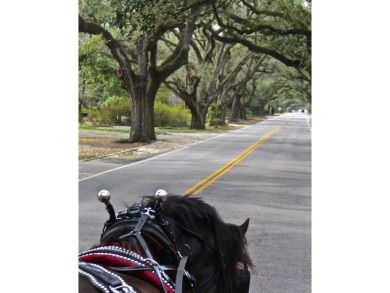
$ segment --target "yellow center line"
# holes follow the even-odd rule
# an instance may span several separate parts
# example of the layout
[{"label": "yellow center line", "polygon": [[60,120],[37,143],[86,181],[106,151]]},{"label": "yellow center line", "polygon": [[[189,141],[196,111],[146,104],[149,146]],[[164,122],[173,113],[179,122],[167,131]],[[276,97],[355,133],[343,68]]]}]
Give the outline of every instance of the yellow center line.
[{"label": "yellow center line", "polygon": [[264,142],[277,132],[293,118],[293,116],[283,123],[284,124],[266,135],[254,144],[221,168],[204,179],[186,191],[185,190],[185,194],[189,194],[193,191],[193,194],[198,194],[208,186],[214,182],[219,178],[230,170],[240,162],[247,156]]}]

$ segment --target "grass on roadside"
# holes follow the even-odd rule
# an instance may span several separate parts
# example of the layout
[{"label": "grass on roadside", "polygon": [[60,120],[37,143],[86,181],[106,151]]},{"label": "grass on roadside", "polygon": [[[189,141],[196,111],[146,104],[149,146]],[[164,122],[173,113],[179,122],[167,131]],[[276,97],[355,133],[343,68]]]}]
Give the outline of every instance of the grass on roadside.
[{"label": "grass on roadside", "polygon": [[224,132],[236,129],[238,127],[232,126],[218,126],[217,128],[215,127],[208,127],[205,129],[191,129],[187,127],[155,127],[155,130],[156,134],[177,133],[217,133]]},{"label": "grass on roadside", "polygon": [[[238,128],[235,126],[228,126],[208,127],[204,130],[194,129],[190,129],[187,127],[171,127],[155,127],[155,133],[158,134],[181,133],[218,133],[233,130]],[[83,124],[79,126],[79,131],[92,131],[103,132],[126,133],[130,133],[130,126],[123,126],[117,127],[119,126],[95,125]]]},{"label": "grass on roadside", "polygon": [[91,131],[108,132],[125,133],[129,133],[130,129],[130,127],[128,126],[121,126],[121,127],[106,125],[101,125],[83,124],[79,125],[79,131]]}]

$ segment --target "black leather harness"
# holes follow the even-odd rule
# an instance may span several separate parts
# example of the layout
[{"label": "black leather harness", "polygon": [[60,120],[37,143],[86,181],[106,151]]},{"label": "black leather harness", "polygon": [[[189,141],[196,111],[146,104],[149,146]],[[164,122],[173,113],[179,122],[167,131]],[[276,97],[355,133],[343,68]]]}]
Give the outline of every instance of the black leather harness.
[{"label": "black leather harness", "polygon": [[[165,283],[173,284],[173,282],[164,271],[169,270],[176,270],[175,289],[175,293],[182,293],[183,281],[185,277],[192,291],[195,292],[195,279],[184,269],[189,256],[182,256],[175,245],[172,232],[167,230],[169,225],[164,219],[159,219],[163,225],[156,224],[155,217],[155,211],[150,208],[141,208],[138,204],[134,206],[124,211],[120,212],[115,216],[115,221],[112,217],[105,223],[101,237],[101,241],[115,233],[125,225],[129,231],[119,237],[119,240],[135,236],[147,258],[146,259],[147,263],[144,262],[141,266],[117,267],[108,266],[107,268],[118,271],[127,272],[142,270],[149,270],[156,274],[161,283],[164,293],[167,293]],[[105,292],[115,292],[113,291],[105,291],[116,287],[123,280],[118,276],[113,273],[105,279],[103,276],[107,270],[106,268],[100,269],[99,265],[87,266],[81,262],[80,273],[88,277],[93,284]],[[151,239],[169,251],[178,262],[178,267],[168,266],[162,266],[155,261],[147,245],[144,237]],[[79,255],[80,258],[98,250],[102,253],[106,248],[103,247],[92,249]],[[109,253],[117,254],[118,252],[109,251]]]},{"label": "black leather harness", "polygon": [[[102,243],[111,235],[117,235],[117,231],[123,231],[123,227],[126,227],[125,232],[119,238],[119,240],[135,236],[141,246],[146,258],[134,256],[135,253],[119,247],[111,248],[105,246],[94,248],[80,254],[79,257],[82,258],[94,253],[105,253],[119,257],[130,258],[132,262],[138,264],[133,266],[107,266],[96,264],[83,262],[79,262],[79,269],[80,273],[88,278],[95,287],[106,293],[136,293],[132,287],[124,282],[122,278],[110,270],[121,272],[142,271],[148,270],[154,273],[158,278],[165,293],[167,293],[166,284],[174,288],[175,293],[182,293],[184,281],[189,290],[193,292],[202,292],[217,282],[220,272],[225,270],[223,259],[218,250],[193,231],[179,225],[177,226],[185,232],[190,234],[200,240],[214,252],[219,260],[220,268],[208,283],[195,290],[195,279],[184,269],[189,256],[182,255],[180,251],[176,246],[174,236],[166,220],[162,218],[159,212],[162,200],[158,200],[154,209],[150,208],[143,208],[138,204],[116,214],[109,200],[105,200],[106,208],[110,215],[110,219],[104,224],[103,231],[101,238]],[[150,251],[146,243],[145,238],[159,245],[169,253],[178,263],[178,267],[160,265],[154,260]],[[240,292],[248,292],[250,275],[246,265],[244,270],[240,270],[239,274],[240,282]],[[176,270],[176,274],[175,285],[165,272],[168,270]],[[130,254],[133,254],[131,259]]]},{"label": "black leather harness", "polygon": [[[88,270],[90,281],[91,277],[95,277],[95,284],[100,284],[101,286],[96,287],[101,287],[114,288],[118,286],[118,281],[114,278],[104,278],[103,274],[106,273],[107,269],[119,272],[140,272],[144,271],[149,277],[149,281],[153,281],[154,285],[159,280],[164,291],[169,287],[172,292],[174,287],[172,280],[163,272],[167,270],[173,270],[176,268],[169,266],[159,266],[154,260],[143,257],[137,253],[126,249],[117,245],[104,245],[87,250],[79,255],[79,259],[82,266],[80,269],[84,271],[89,268],[84,266],[85,263],[91,263],[95,265],[94,270]],[[103,267],[105,270],[102,272],[97,266]],[[142,279],[146,278],[141,276],[143,275],[137,274]],[[111,272],[114,277],[115,277],[115,273]],[[115,283],[109,281],[117,281]]]},{"label": "black leather harness", "polygon": [[[146,243],[145,238],[152,241],[168,251],[179,263],[177,268],[175,291],[177,293],[182,293],[183,277],[185,277],[189,282],[193,292],[195,292],[195,279],[184,269],[189,256],[182,256],[176,246],[173,234],[169,229],[167,221],[159,216],[156,218],[156,212],[151,208],[142,208],[137,204],[124,211],[119,212],[114,223],[110,222],[106,223],[101,236],[101,241],[108,237],[111,233],[115,233],[117,227],[125,225],[129,231],[119,237],[119,240],[135,236],[140,244],[143,251],[149,260],[153,262],[152,266],[154,270],[163,285],[163,273],[167,277],[162,268],[158,263],[153,260],[153,257]],[[163,268],[171,270],[176,268],[163,266]],[[163,286],[164,293],[166,293],[165,287]]]}]

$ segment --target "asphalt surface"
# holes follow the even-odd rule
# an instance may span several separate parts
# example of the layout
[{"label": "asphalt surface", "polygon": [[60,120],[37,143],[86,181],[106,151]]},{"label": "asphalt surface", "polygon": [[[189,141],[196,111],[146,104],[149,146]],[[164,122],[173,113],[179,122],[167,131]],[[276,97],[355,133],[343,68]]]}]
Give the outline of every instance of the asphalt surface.
[{"label": "asphalt surface", "polygon": [[[96,176],[80,179],[79,184],[79,251],[85,250],[98,241],[104,221],[108,218],[103,204],[97,201],[96,195],[101,188],[110,190],[113,204],[118,212],[144,195],[152,195],[159,188],[167,189],[168,193],[181,195],[211,174],[219,170],[225,170],[224,174],[209,185],[197,195],[216,208],[225,222],[240,224],[250,217],[250,223],[247,237],[250,255],[256,267],[252,274],[250,292],[279,292],[300,293],[311,292],[311,129],[304,113],[292,113],[273,118],[251,126],[209,139],[201,143],[146,160],[119,167],[116,165],[101,167],[95,173],[104,172]],[[242,154],[246,155],[230,169],[224,166]],[[111,171],[110,167],[117,168]]]}]

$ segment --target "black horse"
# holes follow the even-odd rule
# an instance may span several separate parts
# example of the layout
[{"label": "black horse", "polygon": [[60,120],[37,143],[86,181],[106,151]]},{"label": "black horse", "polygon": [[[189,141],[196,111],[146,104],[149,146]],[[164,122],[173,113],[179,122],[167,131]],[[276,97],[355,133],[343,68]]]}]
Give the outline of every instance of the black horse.
[{"label": "black horse", "polygon": [[[198,198],[190,196],[167,196],[162,197],[145,197],[142,202],[116,214],[108,200],[104,200],[111,217],[105,224],[99,245],[79,255],[80,266],[79,292],[83,293],[96,292],[168,292],[237,293],[249,291],[249,275],[248,267],[252,267],[252,263],[247,251],[245,234],[249,224],[249,218],[240,226],[224,223],[214,208]],[[114,289],[114,282],[118,289]]]}]

